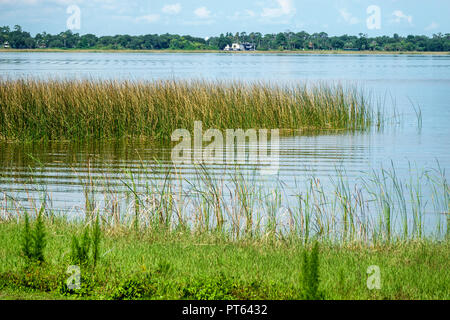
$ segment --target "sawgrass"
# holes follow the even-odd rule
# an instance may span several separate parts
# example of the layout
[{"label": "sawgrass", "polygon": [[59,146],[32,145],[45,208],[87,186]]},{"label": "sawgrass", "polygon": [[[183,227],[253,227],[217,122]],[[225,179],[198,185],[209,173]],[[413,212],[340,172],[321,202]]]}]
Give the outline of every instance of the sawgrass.
[{"label": "sawgrass", "polygon": [[381,115],[374,113],[370,103],[363,93],[355,87],[344,87],[340,85],[310,84],[275,85],[267,83],[252,83],[209,81],[182,81],[174,80],[146,82],[140,81],[48,80],[19,79],[21,80],[0,80],[0,139],[21,141],[66,139],[73,140],[106,139],[128,137],[143,137],[168,143],[174,130],[184,128],[192,131],[195,121],[202,121],[204,128],[233,129],[326,129],[362,130],[380,122]]}]

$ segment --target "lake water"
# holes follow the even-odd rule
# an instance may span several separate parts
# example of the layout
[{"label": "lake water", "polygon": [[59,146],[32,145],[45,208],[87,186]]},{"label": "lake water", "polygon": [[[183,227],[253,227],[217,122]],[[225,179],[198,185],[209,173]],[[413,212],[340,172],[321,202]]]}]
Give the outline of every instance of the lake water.
[{"label": "lake water", "polygon": [[[68,78],[149,80],[158,79],[188,79],[262,81],[277,83],[288,83],[302,81],[314,82],[318,81],[358,85],[382,103],[387,113],[392,115],[394,107],[399,116],[388,122],[383,130],[372,129],[366,132],[347,133],[325,132],[318,134],[298,135],[281,138],[279,180],[295,189],[295,184],[313,173],[323,180],[336,174],[336,167],[344,168],[351,179],[356,179],[369,170],[394,165],[400,177],[407,178],[410,165],[422,169],[440,167],[448,171],[450,166],[450,56],[390,55],[355,55],[267,54],[182,53],[9,53],[1,52],[0,57],[0,77],[13,79],[31,77],[44,79],[53,78],[61,79]],[[154,159],[159,159],[163,165],[170,165],[170,147],[156,147],[139,141],[83,145],[56,141],[45,145],[35,143],[27,145],[0,143],[0,190],[23,200],[36,196],[38,186],[45,185],[52,198],[55,207],[68,209],[83,204],[83,190],[79,181],[88,175],[117,174],[123,170],[137,168],[143,164],[149,166],[154,164]],[[421,108],[422,122],[420,126],[413,106]],[[187,176],[192,173],[193,167],[185,166],[181,171]],[[220,165],[209,168],[220,175]]]}]

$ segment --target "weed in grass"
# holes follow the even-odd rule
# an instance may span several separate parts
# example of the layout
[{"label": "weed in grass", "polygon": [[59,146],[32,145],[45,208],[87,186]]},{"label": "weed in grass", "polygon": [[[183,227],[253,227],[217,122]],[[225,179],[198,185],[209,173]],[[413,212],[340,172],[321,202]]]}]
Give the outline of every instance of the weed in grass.
[{"label": "weed in grass", "polygon": [[89,276],[85,273],[80,274],[80,284],[79,282],[80,287],[76,289],[69,288],[67,285],[66,279],[60,279],[58,287],[56,290],[58,293],[64,296],[79,297],[87,297],[91,295],[96,285],[95,279],[91,276]]},{"label": "weed in grass", "polygon": [[100,226],[99,215],[97,215],[96,218],[93,228],[92,235],[92,259],[94,267],[95,267],[99,258],[99,254],[101,238],[101,230]]},{"label": "weed in grass", "polygon": [[45,208],[43,203],[40,210],[36,220],[34,232],[33,237],[33,253],[32,255],[34,260],[38,262],[44,262],[44,250],[46,246],[46,234],[43,214]]},{"label": "weed in grass", "polygon": [[97,263],[99,256],[99,249],[101,237],[101,232],[98,214],[96,219],[91,231],[92,235],[90,235],[89,228],[87,227],[84,228],[83,235],[79,238],[75,235],[72,236],[71,254],[71,259],[72,263],[82,265],[84,266],[89,264],[91,262],[94,267]]},{"label": "weed in grass", "polygon": [[30,227],[29,216],[27,211],[25,211],[24,216],[24,227],[23,234],[22,251],[23,255],[29,260],[32,260],[33,256],[32,247],[33,238],[32,237],[32,233]]},{"label": "weed in grass", "polygon": [[148,298],[152,297],[156,291],[154,284],[152,283],[150,274],[147,273],[142,276],[135,276],[122,282],[114,291],[111,296],[112,299],[117,300],[124,300]]},{"label": "weed in grass", "polygon": [[305,300],[320,300],[324,298],[323,294],[319,288],[320,283],[319,268],[319,245],[317,241],[315,241],[309,254],[306,247],[303,252],[302,260],[301,277],[300,283],[301,293],[301,297]]},{"label": "weed in grass", "polygon": [[231,279],[222,274],[219,274],[215,277],[199,279],[194,279],[186,285],[183,289],[183,298],[189,299],[200,300],[230,300],[234,298],[232,294],[235,287]]},{"label": "weed in grass", "polygon": [[81,265],[85,265],[87,264],[89,260],[89,256],[90,242],[89,233],[87,228],[85,228],[82,236],[80,239],[75,235],[72,236],[71,257],[72,263]]},{"label": "weed in grass", "polygon": [[37,216],[34,229],[32,230],[30,226],[29,217],[27,212],[25,212],[24,219],[24,227],[22,239],[22,246],[21,250],[23,255],[26,259],[28,263],[43,263],[45,259],[44,256],[44,252],[46,245],[46,234],[43,213],[45,209],[44,205],[42,205]]}]

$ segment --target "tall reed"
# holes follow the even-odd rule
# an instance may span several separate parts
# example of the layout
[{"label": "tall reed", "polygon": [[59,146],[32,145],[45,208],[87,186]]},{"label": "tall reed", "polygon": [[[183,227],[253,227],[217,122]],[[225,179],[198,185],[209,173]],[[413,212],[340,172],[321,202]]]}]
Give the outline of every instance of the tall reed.
[{"label": "tall reed", "polygon": [[195,121],[202,121],[205,128],[225,129],[230,128],[253,129],[365,129],[377,121],[370,103],[363,93],[355,87],[345,87],[341,85],[309,84],[275,85],[267,83],[250,83],[215,81],[183,81],[173,80],[145,82],[122,81],[66,80],[46,80],[22,79],[18,80],[0,80],[0,139],[13,140],[51,140],[64,139],[77,140],[106,138],[137,137],[145,137],[165,142],[170,141],[171,134],[175,129],[182,128],[192,131]]}]

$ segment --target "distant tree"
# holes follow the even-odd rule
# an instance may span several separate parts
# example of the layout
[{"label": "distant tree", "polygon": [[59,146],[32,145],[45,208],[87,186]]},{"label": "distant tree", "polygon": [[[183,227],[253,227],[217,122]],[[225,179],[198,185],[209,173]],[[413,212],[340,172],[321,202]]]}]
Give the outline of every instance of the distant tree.
[{"label": "distant tree", "polygon": [[39,47],[62,48],[100,48],[119,49],[123,48],[132,49],[166,49],[170,48],[182,50],[211,49],[222,50],[226,45],[230,45],[234,42],[249,42],[254,44],[257,50],[290,50],[313,49],[317,50],[344,49],[403,51],[450,51],[450,34],[435,33],[431,38],[423,35],[409,35],[403,38],[396,33],[391,37],[387,36],[369,37],[365,33],[360,33],[356,36],[345,34],[341,36],[330,36],[324,32],[309,34],[305,30],[296,33],[289,30],[275,34],[267,34],[263,35],[259,32],[236,32],[235,34],[228,32],[217,37],[210,37],[206,39],[189,35],[158,34],[151,34],[135,36],[127,35],[104,36],[98,37],[93,34],[80,35],[69,30],[53,35],[42,32],[33,37],[27,32],[23,31],[21,25],[15,25],[12,30],[7,26],[0,27],[0,44],[7,42],[13,48],[22,49]]},{"label": "distant tree", "polygon": [[62,48],[63,46],[63,42],[61,40],[57,39],[50,41],[48,45],[49,48]]}]

